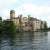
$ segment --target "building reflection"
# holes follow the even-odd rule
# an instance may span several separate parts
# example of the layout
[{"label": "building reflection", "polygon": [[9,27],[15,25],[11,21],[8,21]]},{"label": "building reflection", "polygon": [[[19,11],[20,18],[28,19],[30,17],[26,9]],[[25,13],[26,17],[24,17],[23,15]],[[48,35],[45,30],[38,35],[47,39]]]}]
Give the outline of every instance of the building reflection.
[{"label": "building reflection", "polygon": [[7,38],[7,39],[3,37],[1,40],[0,46],[0,50],[48,50],[48,38],[47,40],[48,36],[47,34],[49,33],[45,32],[41,33],[43,32],[30,32],[32,33],[28,32],[27,33],[25,32],[23,33],[17,33],[16,38],[14,41],[15,41],[14,46],[10,46],[10,42],[11,44],[10,39],[11,38]]},{"label": "building reflection", "polygon": [[46,38],[48,38],[47,34],[49,33],[45,32],[41,33],[43,32],[39,33],[41,32],[35,32],[34,34],[33,41],[33,45],[32,43],[33,47],[33,50],[48,50],[48,39]]}]

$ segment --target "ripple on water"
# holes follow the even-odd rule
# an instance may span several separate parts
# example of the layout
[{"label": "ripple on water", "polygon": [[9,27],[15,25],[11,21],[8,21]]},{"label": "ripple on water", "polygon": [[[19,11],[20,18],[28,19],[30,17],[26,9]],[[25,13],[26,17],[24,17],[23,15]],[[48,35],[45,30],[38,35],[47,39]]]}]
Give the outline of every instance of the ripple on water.
[{"label": "ripple on water", "polygon": [[[42,32],[29,33],[25,33],[27,32],[18,34],[17,35],[14,41],[15,41],[14,46],[10,46],[10,42],[11,44],[10,39],[6,39],[5,41],[5,39],[1,39],[1,43],[0,46],[1,50],[48,50],[48,35],[45,35],[45,32],[41,33]],[[50,43],[50,42],[49,41],[49,43]]]}]

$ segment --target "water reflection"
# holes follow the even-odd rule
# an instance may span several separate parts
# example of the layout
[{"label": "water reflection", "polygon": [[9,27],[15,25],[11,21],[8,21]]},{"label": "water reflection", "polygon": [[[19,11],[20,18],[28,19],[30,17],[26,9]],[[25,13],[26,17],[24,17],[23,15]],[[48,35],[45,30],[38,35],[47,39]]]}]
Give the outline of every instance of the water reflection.
[{"label": "water reflection", "polygon": [[33,44],[33,49],[36,50],[48,50],[47,38],[47,33],[45,32],[41,33],[37,32],[39,33],[34,33],[33,42],[32,46]]},{"label": "water reflection", "polygon": [[47,34],[49,33],[45,32],[33,32],[35,33],[31,32],[32,33],[28,32],[23,32],[25,33],[17,33],[16,38],[14,40],[15,44],[14,42],[14,45],[11,46],[10,44],[11,44],[10,38],[6,36],[3,36],[0,42],[0,50],[48,50],[48,35]]}]

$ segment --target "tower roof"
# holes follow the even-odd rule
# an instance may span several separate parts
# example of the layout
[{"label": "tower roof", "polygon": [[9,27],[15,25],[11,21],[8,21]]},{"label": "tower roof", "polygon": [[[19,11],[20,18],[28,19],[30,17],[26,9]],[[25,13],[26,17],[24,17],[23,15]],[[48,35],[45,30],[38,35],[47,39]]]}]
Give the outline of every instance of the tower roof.
[{"label": "tower roof", "polygon": [[15,13],[15,10],[11,10],[10,13],[11,15],[11,13]]}]

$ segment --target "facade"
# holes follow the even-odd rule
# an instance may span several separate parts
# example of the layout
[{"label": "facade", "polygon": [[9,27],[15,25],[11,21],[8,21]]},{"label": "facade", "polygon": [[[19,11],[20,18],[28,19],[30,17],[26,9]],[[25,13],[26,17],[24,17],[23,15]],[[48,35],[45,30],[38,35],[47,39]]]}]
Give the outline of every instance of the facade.
[{"label": "facade", "polygon": [[23,30],[28,31],[28,18],[27,17],[23,17],[22,20],[22,22]]},{"label": "facade", "polygon": [[15,12],[16,11],[12,10],[10,12],[10,20],[13,21],[16,26],[17,29],[19,26],[19,17],[15,17]]},{"label": "facade", "polygon": [[40,27],[41,21],[37,19],[37,20],[34,21],[34,30],[36,31],[40,30]]},{"label": "facade", "polygon": [[25,31],[37,31],[41,29],[44,29],[44,24],[45,22],[35,18],[28,16],[28,18],[26,17],[22,17],[22,15],[20,15],[17,17],[15,17],[15,12],[16,11],[12,10],[10,12],[10,20],[12,20],[16,26],[17,29],[21,28]]},{"label": "facade", "polygon": [[41,21],[41,29],[46,29],[47,28],[47,24],[46,21]]}]

